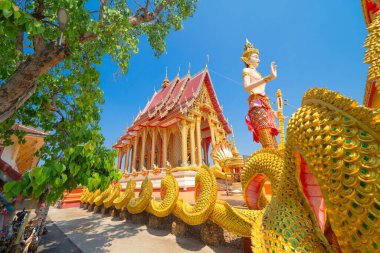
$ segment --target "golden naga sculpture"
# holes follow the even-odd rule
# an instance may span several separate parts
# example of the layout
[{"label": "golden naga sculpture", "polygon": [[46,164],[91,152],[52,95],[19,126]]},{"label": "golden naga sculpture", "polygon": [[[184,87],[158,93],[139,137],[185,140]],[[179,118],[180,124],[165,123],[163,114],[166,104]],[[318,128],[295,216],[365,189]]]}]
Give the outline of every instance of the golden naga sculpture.
[{"label": "golden naga sculpture", "polygon": [[[178,198],[178,185],[169,172],[162,181],[161,190],[161,202],[152,199],[153,187],[148,177],[144,181],[141,193],[138,198],[130,198],[129,203],[123,203],[131,213],[139,213],[145,210],[161,218],[172,213],[187,223],[193,225],[201,224],[209,218],[222,227],[240,236],[251,237],[253,252],[378,252],[380,245],[380,155],[380,110],[374,110],[359,106],[354,100],[343,97],[338,93],[322,89],[311,89],[304,96],[302,105],[290,119],[287,130],[286,150],[262,149],[252,154],[245,166],[242,179],[246,203],[252,210],[239,209],[231,206],[227,202],[217,200],[215,175],[205,167],[198,167],[194,206]],[[273,195],[269,202],[260,194],[265,179],[271,182]],[[112,193],[110,187],[104,193],[96,194],[95,205]],[[87,203],[95,193],[85,191],[81,201]],[[134,187],[127,187],[126,191],[134,192]],[[114,205],[119,203],[116,197]],[[131,195],[125,192],[123,196]],[[319,190],[320,194],[313,194]]]}]

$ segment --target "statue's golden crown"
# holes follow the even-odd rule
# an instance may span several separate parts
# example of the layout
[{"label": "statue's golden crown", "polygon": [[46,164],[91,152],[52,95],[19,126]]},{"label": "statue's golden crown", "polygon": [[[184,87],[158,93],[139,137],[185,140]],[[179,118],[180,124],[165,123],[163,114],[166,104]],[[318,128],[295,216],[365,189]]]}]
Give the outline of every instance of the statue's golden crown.
[{"label": "statue's golden crown", "polygon": [[254,53],[259,54],[259,50],[255,48],[254,48],[253,44],[248,41],[248,39],[246,39],[246,44],[245,42],[244,50],[243,54],[241,58],[245,63],[247,63],[249,58],[250,54]]}]

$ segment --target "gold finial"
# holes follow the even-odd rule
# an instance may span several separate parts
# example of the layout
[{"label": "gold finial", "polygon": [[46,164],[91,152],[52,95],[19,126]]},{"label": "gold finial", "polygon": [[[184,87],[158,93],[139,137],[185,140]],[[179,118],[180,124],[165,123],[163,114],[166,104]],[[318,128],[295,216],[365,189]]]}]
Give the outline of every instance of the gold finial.
[{"label": "gold finial", "polygon": [[254,48],[253,44],[248,41],[248,39],[246,39],[246,44],[245,42],[244,50],[243,54],[241,58],[246,64],[249,64],[248,60],[250,55],[253,53],[259,54],[259,50],[255,48]]},{"label": "gold finial", "polygon": [[178,70],[177,76],[179,79],[180,75],[180,67],[179,65]]},{"label": "gold finial", "polygon": [[276,93],[277,98],[278,114],[278,118],[280,125],[280,144],[279,149],[285,149],[285,134],[284,123],[283,108],[282,93],[280,89],[278,89]]},{"label": "gold finial", "polygon": [[188,69],[188,73],[186,73],[190,76],[191,63],[189,61]]},{"label": "gold finial", "polygon": [[206,63],[205,68],[207,71],[208,67],[208,66],[210,58],[209,54],[206,54]]},{"label": "gold finial", "polygon": [[231,150],[234,157],[238,157],[239,156],[239,152],[236,146],[236,143],[233,129],[232,125],[230,125],[232,137],[232,148]]},{"label": "gold finial", "polygon": [[165,78],[163,82],[162,87],[163,89],[167,87],[169,83],[168,75],[167,66],[166,68],[166,73]]}]

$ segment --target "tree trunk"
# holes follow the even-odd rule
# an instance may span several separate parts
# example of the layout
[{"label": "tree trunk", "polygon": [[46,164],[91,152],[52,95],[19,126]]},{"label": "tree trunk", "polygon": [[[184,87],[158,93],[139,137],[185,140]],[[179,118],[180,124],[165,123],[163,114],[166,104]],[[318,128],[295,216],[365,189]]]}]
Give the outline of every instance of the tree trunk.
[{"label": "tree trunk", "polygon": [[33,55],[29,56],[25,61],[18,66],[15,72],[5,84],[0,86],[0,123],[12,116],[17,110],[35,91],[37,79],[46,72],[69,56],[69,50],[65,47],[59,47],[54,43],[50,43],[47,45],[40,45]]}]

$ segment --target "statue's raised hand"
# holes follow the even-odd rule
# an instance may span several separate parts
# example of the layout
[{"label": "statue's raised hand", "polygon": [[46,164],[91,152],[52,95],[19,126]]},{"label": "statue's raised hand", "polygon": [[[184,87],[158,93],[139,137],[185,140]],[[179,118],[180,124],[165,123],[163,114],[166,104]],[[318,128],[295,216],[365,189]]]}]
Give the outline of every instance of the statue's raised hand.
[{"label": "statue's raised hand", "polygon": [[277,67],[274,61],[272,62],[271,63],[271,75],[273,78],[273,79],[277,77]]}]

